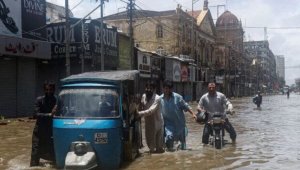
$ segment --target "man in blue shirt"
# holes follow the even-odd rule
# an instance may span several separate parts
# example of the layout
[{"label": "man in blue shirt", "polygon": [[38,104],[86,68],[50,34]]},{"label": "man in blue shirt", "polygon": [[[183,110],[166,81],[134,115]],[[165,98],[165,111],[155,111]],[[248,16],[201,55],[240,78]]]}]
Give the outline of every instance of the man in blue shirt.
[{"label": "man in blue shirt", "polygon": [[182,150],[186,149],[186,122],[185,118],[184,111],[188,111],[196,120],[196,115],[191,109],[189,105],[183,100],[182,96],[174,92],[172,92],[173,84],[169,81],[165,81],[163,85],[163,93],[161,96],[161,109],[164,121],[165,129],[165,142],[167,147],[167,151],[174,151],[174,141],[180,141],[180,147]]}]

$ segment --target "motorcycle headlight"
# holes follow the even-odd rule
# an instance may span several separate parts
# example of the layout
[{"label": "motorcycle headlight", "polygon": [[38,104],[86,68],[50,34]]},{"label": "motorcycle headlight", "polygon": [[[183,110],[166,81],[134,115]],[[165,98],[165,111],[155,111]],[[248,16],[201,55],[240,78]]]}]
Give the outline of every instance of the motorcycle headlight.
[{"label": "motorcycle headlight", "polygon": [[78,143],[74,145],[74,151],[76,155],[85,155],[83,154],[87,153],[88,149],[87,145],[84,143]]}]

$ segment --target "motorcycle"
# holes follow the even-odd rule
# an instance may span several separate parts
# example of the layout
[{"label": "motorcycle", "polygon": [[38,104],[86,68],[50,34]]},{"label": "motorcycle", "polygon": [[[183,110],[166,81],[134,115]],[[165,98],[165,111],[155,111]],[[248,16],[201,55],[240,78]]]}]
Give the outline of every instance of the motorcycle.
[{"label": "motorcycle", "polygon": [[212,132],[210,138],[210,144],[214,146],[217,149],[222,149],[225,144],[224,136],[225,132],[224,131],[224,127],[225,119],[223,118],[223,114],[215,113],[212,118],[212,119],[208,121],[209,126],[211,126]]}]

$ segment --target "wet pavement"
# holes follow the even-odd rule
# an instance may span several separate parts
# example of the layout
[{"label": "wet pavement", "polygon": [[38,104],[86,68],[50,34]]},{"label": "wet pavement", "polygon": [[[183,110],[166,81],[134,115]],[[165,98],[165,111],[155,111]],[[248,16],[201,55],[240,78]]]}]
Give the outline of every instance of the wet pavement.
[{"label": "wet pavement", "polygon": [[[244,169],[300,169],[300,96],[292,93],[288,100],[285,95],[263,96],[263,103],[261,109],[256,109],[250,98],[241,98],[232,100],[236,113],[228,118],[237,131],[237,141],[236,145],[227,144],[222,150],[217,150],[210,146],[202,146],[201,141],[203,126],[194,122],[189,114],[187,114],[188,130],[187,144],[188,150],[184,151],[168,152],[161,154],[148,154],[146,144],[144,141],[145,146],[141,151],[143,155],[128,165],[121,168],[124,169],[132,170],[149,169],[177,170],[186,169],[195,169],[199,170],[203,169]],[[35,168],[29,168],[29,164],[31,148],[31,138],[34,122],[25,120],[26,121],[13,120],[7,125],[0,125],[0,169],[9,169],[13,170],[20,169],[54,169],[46,162],[41,167]],[[228,132],[225,137],[230,142]]]}]

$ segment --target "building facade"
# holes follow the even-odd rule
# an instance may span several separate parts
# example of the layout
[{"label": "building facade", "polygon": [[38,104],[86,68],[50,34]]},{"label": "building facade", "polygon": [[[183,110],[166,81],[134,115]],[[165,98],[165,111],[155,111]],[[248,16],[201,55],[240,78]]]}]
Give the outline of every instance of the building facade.
[{"label": "building facade", "polygon": [[254,61],[253,64],[255,68],[257,76],[256,83],[256,89],[258,90],[262,90],[266,92],[273,92],[277,85],[276,65],[275,56],[269,47],[269,42],[267,41],[247,41],[249,42],[244,42],[244,46],[246,51],[252,55]]},{"label": "building facade", "polygon": [[[35,1],[37,0],[17,0],[13,1],[9,0],[3,0],[1,6],[5,9],[7,8],[8,13],[2,15],[8,19],[4,21],[0,22],[0,79],[2,80],[0,84],[0,115],[7,117],[19,117],[32,115],[34,108],[34,102],[38,93],[37,88],[37,83],[39,78],[38,73],[38,66],[51,58],[51,44],[45,41],[45,37],[46,33],[45,29],[46,21],[46,4],[45,0]],[[9,20],[11,22],[5,22]]]},{"label": "building facade", "polygon": [[[206,91],[206,87],[204,84],[215,79],[215,61],[214,48],[216,36],[215,28],[211,14],[206,4],[203,9],[196,15],[192,15],[188,12],[183,11],[179,5],[176,10],[164,11],[156,11],[134,10],[134,22],[133,29],[135,46],[150,52],[154,52],[162,56],[175,57],[183,59],[182,62],[186,62],[183,60],[188,60],[189,65],[193,65],[193,67],[188,67],[188,73],[195,76],[195,80],[189,79],[187,80],[183,79],[179,81],[171,79],[180,86],[185,86],[185,88],[179,86],[176,90],[180,93],[184,93],[184,88],[195,89],[185,93],[188,99],[194,99],[198,98]],[[126,34],[128,34],[129,26],[127,12],[121,12],[104,18],[105,22],[116,27]],[[168,78],[172,76],[164,76]]]},{"label": "building facade", "polygon": [[236,16],[229,11],[225,11],[216,21],[217,42],[216,49],[216,56],[218,65],[219,65],[217,73],[218,80],[217,82],[221,88],[220,90],[228,96],[236,96],[234,97],[250,95],[250,91],[251,86],[249,78],[250,70],[250,60],[244,53],[243,41],[244,33],[241,22],[237,18]]},{"label": "building facade", "polygon": [[[52,3],[46,2],[46,18],[47,24],[59,22],[61,22],[65,21],[65,8],[63,7]],[[70,9],[69,12],[69,17],[73,18],[74,16]]]},{"label": "building facade", "polygon": [[285,84],[285,59],[283,55],[276,55],[276,74],[277,74],[280,87],[283,87]]}]

